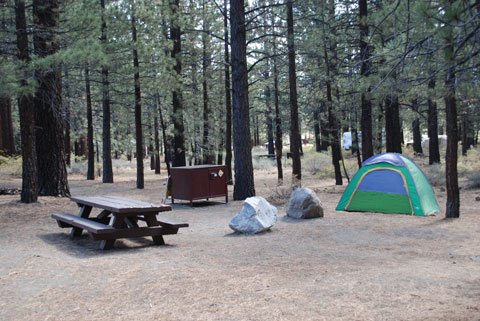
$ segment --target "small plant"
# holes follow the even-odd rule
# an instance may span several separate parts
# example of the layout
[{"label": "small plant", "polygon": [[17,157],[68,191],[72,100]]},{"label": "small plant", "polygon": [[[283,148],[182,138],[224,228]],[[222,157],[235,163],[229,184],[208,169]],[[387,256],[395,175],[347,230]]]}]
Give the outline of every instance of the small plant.
[{"label": "small plant", "polygon": [[468,175],[468,180],[470,184],[469,183],[468,188],[477,189],[479,189],[480,187],[480,172],[475,172],[477,173],[473,173],[470,175]]},{"label": "small plant", "polygon": [[271,203],[275,205],[282,205],[286,203],[290,198],[292,191],[292,187],[284,186],[279,186],[272,190],[272,191],[271,195],[267,197],[267,200]]}]

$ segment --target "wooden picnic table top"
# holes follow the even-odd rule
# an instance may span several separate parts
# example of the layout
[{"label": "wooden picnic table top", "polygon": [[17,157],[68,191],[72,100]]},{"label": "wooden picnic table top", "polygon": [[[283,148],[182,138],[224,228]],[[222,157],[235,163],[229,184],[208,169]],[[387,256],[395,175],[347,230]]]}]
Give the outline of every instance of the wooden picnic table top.
[{"label": "wooden picnic table top", "polygon": [[78,204],[87,206],[91,206],[96,208],[100,208],[114,213],[155,213],[163,211],[169,211],[173,209],[170,205],[162,204],[154,204],[142,201],[135,200],[118,196],[95,196],[91,197],[83,196],[78,197],[71,197],[70,199]]}]

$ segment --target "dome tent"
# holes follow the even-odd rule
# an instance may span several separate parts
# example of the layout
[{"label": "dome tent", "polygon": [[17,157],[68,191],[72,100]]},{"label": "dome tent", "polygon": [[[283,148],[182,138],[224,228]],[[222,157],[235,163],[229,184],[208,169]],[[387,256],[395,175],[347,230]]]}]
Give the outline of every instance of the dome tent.
[{"label": "dome tent", "polygon": [[357,172],[346,189],[336,209],[338,211],[360,211],[388,213],[408,214],[418,216],[426,216],[440,211],[438,204],[435,198],[434,191],[425,175],[419,167],[409,158],[397,153],[382,153],[368,159],[362,164],[362,168]]}]

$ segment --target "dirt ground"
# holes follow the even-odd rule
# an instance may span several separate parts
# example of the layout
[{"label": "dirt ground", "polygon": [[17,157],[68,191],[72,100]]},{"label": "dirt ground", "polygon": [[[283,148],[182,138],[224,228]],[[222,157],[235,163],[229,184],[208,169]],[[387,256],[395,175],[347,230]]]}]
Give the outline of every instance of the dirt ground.
[{"label": "dirt ground", "polygon": [[[336,187],[333,180],[317,180],[307,175],[302,184],[317,191],[325,209],[325,218],[298,221],[285,218],[285,203],[276,202],[279,212],[279,220],[269,232],[252,236],[235,235],[228,226],[229,220],[241,209],[242,201],[231,201],[226,205],[221,197],[209,202],[198,201],[192,209],[186,203],[174,204],[172,212],[165,212],[160,216],[191,224],[176,235],[165,236],[166,246],[153,246],[148,238],[117,241],[114,250],[100,251],[97,243],[86,235],[74,240],[69,239],[67,229],[60,229],[50,215],[56,212],[78,213],[76,205],[67,198],[41,197],[39,203],[26,205],[18,202],[19,195],[0,197],[0,320],[480,320],[480,235],[479,190],[461,190],[461,219],[444,220],[446,192],[436,189],[436,195],[443,213],[430,217],[415,217],[400,215],[336,212],[335,207],[345,187]],[[82,176],[71,176],[70,183],[72,195],[118,195],[158,203],[165,194],[165,173],[159,176],[147,173],[145,190],[136,190],[134,172],[116,175],[114,184],[86,181]],[[257,195],[267,197],[276,196],[276,172],[260,171],[255,174]],[[19,179],[0,178],[0,187],[20,188]],[[233,189],[229,186],[230,200]]]}]

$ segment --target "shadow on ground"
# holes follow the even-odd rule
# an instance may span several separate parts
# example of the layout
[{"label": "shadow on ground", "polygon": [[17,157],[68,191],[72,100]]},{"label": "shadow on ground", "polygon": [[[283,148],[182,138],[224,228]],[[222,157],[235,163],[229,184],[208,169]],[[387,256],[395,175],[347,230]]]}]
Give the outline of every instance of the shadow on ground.
[{"label": "shadow on ground", "polygon": [[[86,234],[82,234],[82,236],[71,239],[68,233],[51,233],[47,234],[41,234],[37,235],[41,240],[70,256],[78,258],[86,258],[98,256],[117,255],[128,253],[134,254],[137,250],[145,248],[160,246],[152,243],[152,240],[146,237],[128,239],[128,241],[120,239],[115,241],[113,249],[107,250],[103,250],[99,248],[100,242],[92,239]],[[160,247],[167,249],[170,248],[174,248],[177,246],[165,244]]]}]

